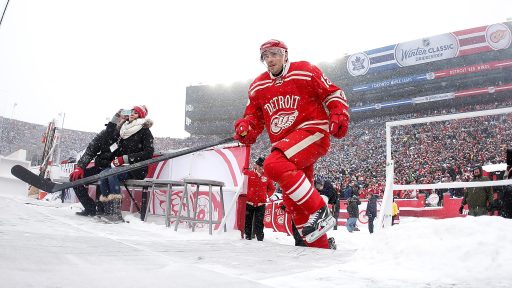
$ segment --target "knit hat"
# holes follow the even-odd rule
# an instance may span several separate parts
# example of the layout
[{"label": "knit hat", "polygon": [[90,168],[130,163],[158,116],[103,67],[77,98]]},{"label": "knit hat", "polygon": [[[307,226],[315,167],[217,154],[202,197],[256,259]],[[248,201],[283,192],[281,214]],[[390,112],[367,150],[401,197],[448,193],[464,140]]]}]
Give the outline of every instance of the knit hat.
[{"label": "knit hat", "polygon": [[134,106],[133,109],[138,114],[140,118],[145,118],[147,116],[148,112],[148,111],[145,105],[136,105],[138,106]]},{"label": "knit hat", "polygon": [[255,164],[261,167],[262,167],[265,159],[263,157],[259,157],[256,161]]}]

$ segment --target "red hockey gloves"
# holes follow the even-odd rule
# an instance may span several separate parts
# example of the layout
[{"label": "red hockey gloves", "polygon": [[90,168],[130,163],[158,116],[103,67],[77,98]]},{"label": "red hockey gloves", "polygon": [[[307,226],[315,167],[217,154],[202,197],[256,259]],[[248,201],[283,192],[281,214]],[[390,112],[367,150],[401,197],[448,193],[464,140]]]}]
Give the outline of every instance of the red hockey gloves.
[{"label": "red hockey gloves", "polygon": [[125,163],[123,158],[122,156],[120,157],[115,157],[113,161],[112,160],[112,165],[116,167],[123,165]]},{"label": "red hockey gloves", "polygon": [[239,141],[240,143],[248,145],[254,144],[256,140],[257,136],[255,132],[256,131],[252,129],[251,125],[251,121],[248,120],[244,118],[237,120],[234,125],[235,133],[234,139]]},{"label": "red hockey gloves", "polygon": [[78,180],[84,177],[84,170],[82,168],[78,167],[77,166],[69,176],[69,180],[73,182],[74,181]]},{"label": "red hockey gloves", "polygon": [[329,130],[330,134],[337,138],[343,138],[347,133],[349,125],[350,119],[347,112],[344,110],[340,111],[342,112],[335,111],[331,111],[330,116],[329,126]]}]

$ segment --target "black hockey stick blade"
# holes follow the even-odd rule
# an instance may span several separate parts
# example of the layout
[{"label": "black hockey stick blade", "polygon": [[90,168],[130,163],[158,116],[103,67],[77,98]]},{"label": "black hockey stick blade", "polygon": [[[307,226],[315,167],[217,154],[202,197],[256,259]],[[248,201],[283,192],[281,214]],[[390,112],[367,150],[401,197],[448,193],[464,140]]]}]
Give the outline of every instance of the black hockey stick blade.
[{"label": "black hockey stick blade", "polygon": [[20,165],[16,165],[11,168],[11,174],[17,178],[43,191],[52,191],[56,183],[48,179],[43,178],[36,174],[35,174],[26,168]]},{"label": "black hockey stick blade", "polygon": [[17,178],[37,188],[46,192],[51,193],[78,186],[93,183],[105,178],[145,167],[151,164],[178,157],[227,143],[234,141],[234,137],[229,137],[215,142],[194,147],[171,153],[167,153],[160,156],[129,165],[122,166],[106,170],[104,170],[98,174],[80,179],[72,182],[60,183],[53,182],[47,179],[43,179],[26,168],[17,164],[11,168],[11,174]]}]

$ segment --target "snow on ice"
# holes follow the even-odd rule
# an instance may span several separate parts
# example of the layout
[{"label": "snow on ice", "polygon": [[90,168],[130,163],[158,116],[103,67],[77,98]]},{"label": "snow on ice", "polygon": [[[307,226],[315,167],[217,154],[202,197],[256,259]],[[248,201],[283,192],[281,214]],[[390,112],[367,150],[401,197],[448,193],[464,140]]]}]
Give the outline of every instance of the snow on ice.
[{"label": "snow on ice", "polygon": [[210,236],[206,230],[193,232],[184,226],[175,231],[164,226],[154,216],[151,223],[141,222],[136,215],[125,215],[130,223],[116,224],[102,224],[93,218],[73,215],[80,208],[75,204],[39,201],[18,196],[0,194],[0,287],[142,287],[280,287],[483,287],[510,287],[512,276],[510,265],[512,261],[512,220],[496,217],[472,217],[438,220],[423,218],[402,218],[401,224],[370,234],[365,229],[349,234],[343,226],[328,234],[336,238],[337,251],[311,248],[293,247],[293,237],[266,229],[264,242],[241,240],[239,231],[217,232]]}]

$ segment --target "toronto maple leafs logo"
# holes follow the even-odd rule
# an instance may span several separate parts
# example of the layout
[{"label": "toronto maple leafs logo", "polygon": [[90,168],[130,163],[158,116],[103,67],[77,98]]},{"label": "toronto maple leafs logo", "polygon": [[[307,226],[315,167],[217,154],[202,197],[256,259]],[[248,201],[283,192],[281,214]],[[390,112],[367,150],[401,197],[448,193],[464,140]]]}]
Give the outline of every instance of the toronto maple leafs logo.
[{"label": "toronto maple leafs logo", "polygon": [[360,57],[356,57],[352,62],[353,70],[364,70],[365,68],[365,59],[364,59]]},{"label": "toronto maple leafs logo", "polygon": [[291,126],[295,121],[297,117],[298,113],[297,111],[292,111],[294,112],[281,112],[274,116],[272,118],[270,122],[270,127],[271,133],[276,134],[280,133],[283,130]]},{"label": "toronto maple leafs logo", "polygon": [[347,69],[350,74],[354,76],[358,76],[363,75],[367,73],[369,69],[370,63],[368,56],[363,52],[359,53],[357,53],[350,56],[347,60]]}]

